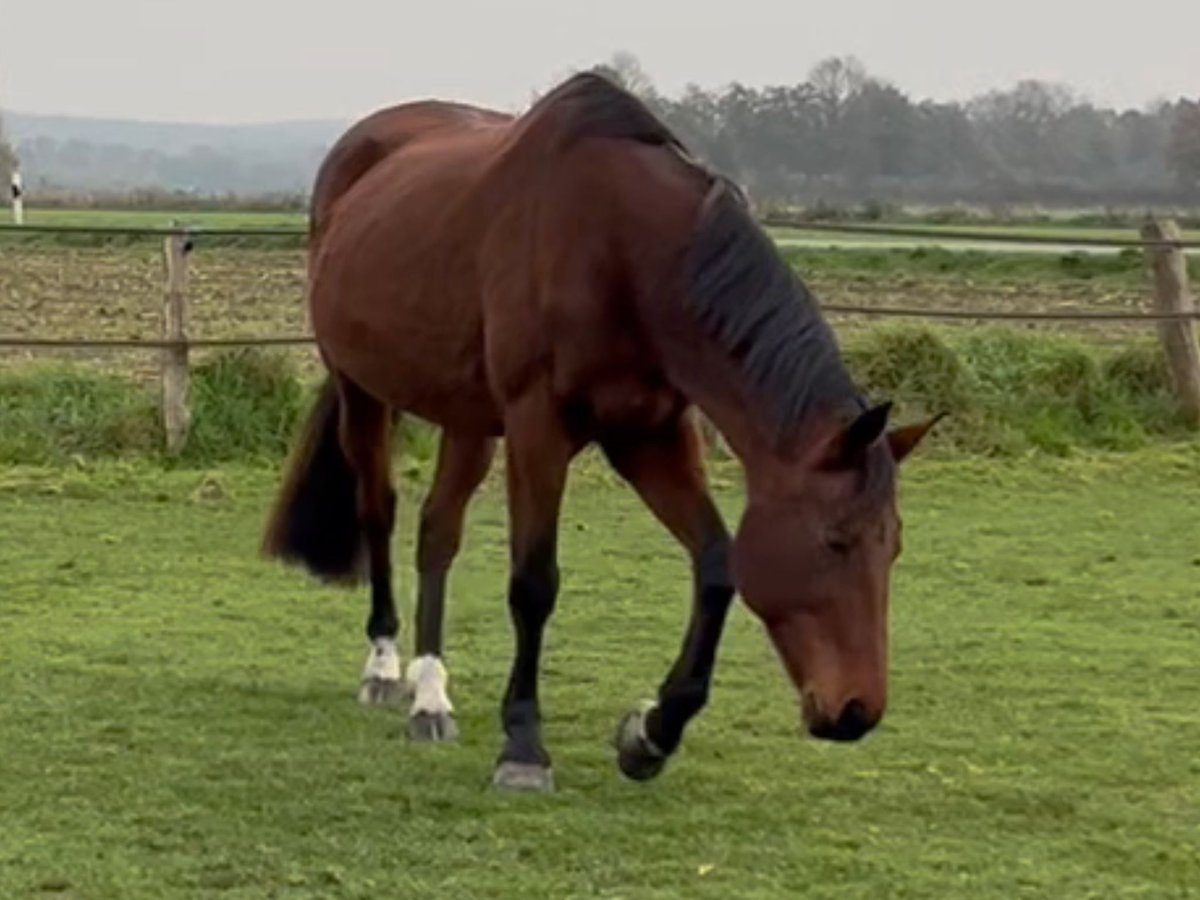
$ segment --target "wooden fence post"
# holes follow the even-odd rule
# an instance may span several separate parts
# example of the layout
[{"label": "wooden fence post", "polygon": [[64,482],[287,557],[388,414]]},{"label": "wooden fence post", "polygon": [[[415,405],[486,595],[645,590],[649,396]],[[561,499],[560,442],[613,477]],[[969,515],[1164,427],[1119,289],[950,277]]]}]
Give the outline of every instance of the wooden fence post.
[{"label": "wooden fence post", "polygon": [[164,246],[166,280],[162,316],[162,340],[172,343],[161,351],[161,409],[167,449],[170,454],[178,454],[185,445],[190,423],[190,413],[188,404],[189,356],[187,343],[188,304],[187,291],[187,255],[190,250],[190,239],[185,231],[179,230],[167,237]]},{"label": "wooden fence post", "polygon": [[24,224],[24,192],[21,175],[18,168],[14,168],[11,173],[10,186],[10,192],[13,224],[20,226]]},{"label": "wooden fence post", "polygon": [[[1173,385],[1185,419],[1192,427],[1200,427],[1200,352],[1193,320],[1178,319],[1159,323],[1158,330],[1165,351]],[[1145,247],[1147,267],[1152,279],[1155,312],[1166,314],[1193,313],[1195,308],[1189,289],[1186,253],[1180,246],[1168,244]],[[1141,230],[1142,239],[1149,242],[1182,242],[1182,234],[1175,221],[1147,219]]]}]

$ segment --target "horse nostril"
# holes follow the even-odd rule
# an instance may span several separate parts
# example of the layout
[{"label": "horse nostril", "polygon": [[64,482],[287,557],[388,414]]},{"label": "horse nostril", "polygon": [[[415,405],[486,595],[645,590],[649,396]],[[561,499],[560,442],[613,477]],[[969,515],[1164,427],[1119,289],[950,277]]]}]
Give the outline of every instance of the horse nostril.
[{"label": "horse nostril", "polygon": [[814,736],[821,739],[844,742],[857,741],[867,734],[876,724],[861,701],[854,699],[846,704],[836,720],[826,720],[817,724],[809,730]]},{"label": "horse nostril", "polygon": [[854,699],[847,703],[840,716],[836,727],[841,736],[839,739],[850,741],[858,740],[873,728],[874,724],[865,706],[861,701]]}]

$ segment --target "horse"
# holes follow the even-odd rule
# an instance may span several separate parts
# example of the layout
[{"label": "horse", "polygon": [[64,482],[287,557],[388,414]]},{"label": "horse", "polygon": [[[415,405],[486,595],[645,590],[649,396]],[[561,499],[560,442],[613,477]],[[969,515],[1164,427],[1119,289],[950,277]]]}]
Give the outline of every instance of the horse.
[{"label": "horse", "polygon": [[[813,738],[857,741],[879,724],[887,702],[890,573],[902,547],[897,471],[941,417],[890,428],[891,401],[871,403],[857,387],[816,300],[753,217],[734,183],[695,159],[675,134],[637,97],[595,72],[582,72],[564,80],[519,115],[432,100],[392,107],[352,126],[324,160],[314,190],[306,302],[327,377],[298,437],[263,534],[262,553],[334,584],[370,584],[369,651],[358,698],[366,704],[390,703],[411,692],[408,733],[413,740],[449,741],[457,736],[443,654],[444,585],[461,543],[464,513],[502,441],[508,516],[508,602],[515,647],[501,711],[503,738],[492,779],[498,789],[552,790],[552,760],[542,738],[538,685],[543,633],[558,601],[558,517],[571,463],[583,449],[595,445],[691,558],[693,602],[679,653],[652,701],[643,701],[619,720],[614,741],[619,771],[636,782],[657,777],[680,746],[686,726],[706,705],[726,616],[737,594],[761,623],[800,699],[800,718]],[[393,423],[407,414],[440,428],[436,472],[420,513],[416,559],[418,582],[414,656],[401,677],[390,551],[397,502],[389,471]],[[745,506],[732,536],[708,490],[696,411],[715,424],[743,472]]]}]

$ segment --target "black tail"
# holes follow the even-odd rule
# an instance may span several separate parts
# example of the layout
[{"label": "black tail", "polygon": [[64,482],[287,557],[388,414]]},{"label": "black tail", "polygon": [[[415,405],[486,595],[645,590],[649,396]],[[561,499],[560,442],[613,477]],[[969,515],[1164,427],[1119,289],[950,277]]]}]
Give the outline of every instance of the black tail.
[{"label": "black tail", "polygon": [[355,584],[363,580],[366,570],[366,547],[358,515],[356,497],[357,479],[342,449],[339,438],[340,400],[336,382],[330,376],[323,386],[296,445],[285,477],[266,527],[262,547],[263,556],[302,566],[314,575],[327,582]]}]

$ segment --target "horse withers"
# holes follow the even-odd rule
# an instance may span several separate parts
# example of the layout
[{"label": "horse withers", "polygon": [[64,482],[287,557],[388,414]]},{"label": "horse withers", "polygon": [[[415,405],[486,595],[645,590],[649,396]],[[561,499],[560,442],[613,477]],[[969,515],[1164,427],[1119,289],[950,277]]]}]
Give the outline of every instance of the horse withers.
[{"label": "horse withers", "polygon": [[[686,726],[708,700],[715,656],[735,588],[760,619],[800,696],[803,720],[812,736],[835,740],[858,740],[881,720],[887,700],[889,581],[901,545],[895,473],[935,421],[888,431],[889,404],[868,405],[847,372],[832,333],[813,298],[751,216],[736,188],[691,158],[681,143],[635,96],[587,72],[568,79],[519,116],[435,101],[395,106],[357,124],[329,152],[314,190],[309,259],[309,311],[328,378],[298,442],[264,537],[264,551],[331,581],[370,584],[369,653],[359,697],[366,703],[388,702],[411,690],[409,733],[414,739],[445,740],[457,734],[443,659],[444,585],[460,543],[465,507],[489,470],[498,439],[504,438],[510,540],[509,606],[517,645],[502,706],[504,739],[493,781],[504,788],[550,788],[551,760],[542,740],[538,685],[541,638],[558,598],[557,523],[569,466],[581,449],[594,443],[691,556],[695,597],[679,655],[654,700],[623,717],[617,731],[618,766],[633,780],[654,777],[679,746]],[[421,510],[417,552],[418,588],[414,657],[402,678],[389,554],[396,502],[389,467],[393,421],[405,412],[436,424],[442,432],[433,484]],[[691,415],[696,406],[715,424],[744,470],[747,506],[732,539],[706,488],[700,442]]]}]

